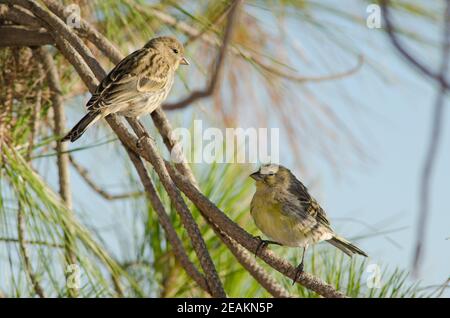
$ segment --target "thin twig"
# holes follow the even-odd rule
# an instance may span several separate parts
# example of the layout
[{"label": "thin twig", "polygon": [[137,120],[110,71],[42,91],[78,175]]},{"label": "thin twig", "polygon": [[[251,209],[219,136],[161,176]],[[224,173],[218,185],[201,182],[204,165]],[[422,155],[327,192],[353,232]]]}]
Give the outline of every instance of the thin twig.
[{"label": "thin twig", "polygon": [[431,134],[429,138],[428,148],[422,171],[420,187],[419,208],[419,218],[416,231],[417,235],[413,263],[413,273],[417,276],[419,273],[421,262],[422,262],[423,246],[425,246],[426,236],[425,234],[428,222],[428,216],[430,212],[430,206],[429,202],[431,189],[431,182],[442,134],[443,121],[445,117],[444,113],[446,93],[447,89],[445,81],[449,66],[450,52],[450,0],[447,0],[444,16],[444,29],[442,53],[439,78],[441,79],[439,82],[440,86],[437,95],[434,107],[431,125]]},{"label": "thin twig", "polygon": [[22,209],[21,204],[19,203],[17,215],[18,237],[20,250],[23,260],[26,273],[32,284],[35,292],[38,296],[42,298],[46,298],[45,293],[38,279],[34,273],[32,267],[28,251],[26,244],[25,235],[26,230],[25,229],[25,221]]},{"label": "thin twig", "polygon": [[219,87],[223,71],[225,61],[225,57],[228,50],[231,40],[234,28],[236,24],[237,16],[239,12],[239,8],[242,4],[242,0],[235,0],[233,3],[228,15],[228,20],[226,28],[224,34],[222,45],[216,60],[214,70],[207,86],[207,87],[201,90],[196,90],[192,92],[185,98],[180,101],[170,104],[166,103],[162,105],[163,109],[168,110],[174,110],[183,108],[188,106],[197,100],[205,98],[210,96],[214,94]]},{"label": "thin twig", "polygon": [[312,82],[317,82],[330,81],[339,79],[347,77],[356,73],[361,68],[364,63],[364,56],[359,54],[357,64],[353,67],[345,71],[327,75],[315,76],[303,76],[295,74],[291,74],[284,72],[281,70],[268,65],[262,64],[260,62],[260,66],[267,71],[274,74],[287,79],[293,81],[301,83]]},{"label": "thin twig", "polygon": [[450,85],[446,77],[436,73],[430,69],[415,57],[406,49],[404,44],[400,42],[400,40],[397,36],[394,31],[395,29],[391,19],[389,7],[389,0],[380,0],[381,10],[383,18],[386,24],[386,31],[388,35],[391,42],[400,54],[412,65],[416,68],[422,73],[434,80],[441,83],[439,84],[447,89],[450,89]]},{"label": "thin twig", "polygon": [[92,177],[90,176],[89,171],[77,162],[75,160],[72,155],[69,154],[69,160],[74,168],[83,179],[91,188],[93,190],[106,200],[117,200],[137,197],[145,194],[144,192],[138,191],[126,193],[118,194],[111,194],[103,189],[98,185],[94,181]]},{"label": "thin twig", "polygon": [[[64,245],[60,244],[47,242],[43,241],[25,240],[23,240],[23,243],[27,245],[36,245],[45,246],[53,248],[64,248]],[[9,243],[20,243],[19,239],[14,238],[0,237],[0,242]]]}]

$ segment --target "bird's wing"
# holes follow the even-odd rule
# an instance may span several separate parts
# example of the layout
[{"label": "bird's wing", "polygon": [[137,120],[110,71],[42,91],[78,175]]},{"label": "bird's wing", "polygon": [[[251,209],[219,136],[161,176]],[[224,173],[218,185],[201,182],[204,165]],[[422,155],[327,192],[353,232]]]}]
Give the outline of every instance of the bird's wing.
[{"label": "bird's wing", "polygon": [[292,193],[301,203],[304,210],[307,215],[312,217],[320,223],[325,225],[328,227],[331,225],[324,210],[320,206],[314,198],[312,198],[307,189],[299,180],[295,179],[289,189],[290,193]]},{"label": "bird's wing", "polygon": [[138,75],[137,90],[142,93],[146,93],[155,92],[164,89],[170,77],[170,66],[166,58],[159,53],[154,49],[150,48],[149,63],[143,67],[139,70]]},{"label": "bird's wing", "polygon": [[110,105],[128,101],[136,98],[139,94],[155,92],[163,88],[168,78],[169,66],[165,59],[158,52],[151,48],[143,48],[134,52],[126,57],[114,67],[112,71],[104,78],[98,86],[95,92],[87,104],[88,111],[101,109]]},{"label": "bird's wing", "polygon": [[282,212],[284,216],[289,218],[291,221],[292,230],[296,230],[301,232],[303,236],[307,237],[311,242],[315,242],[330,239],[333,235],[333,231],[328,224],[317,218],[312,215],[294,200],[287,200],[282,205]]},{"label": "bird's wing", "polygon": [[331,224],[330,223],[325,212],[317,202],[314,198],[311,198],[307,212],[314,217],[320,222],[329,226]]}]

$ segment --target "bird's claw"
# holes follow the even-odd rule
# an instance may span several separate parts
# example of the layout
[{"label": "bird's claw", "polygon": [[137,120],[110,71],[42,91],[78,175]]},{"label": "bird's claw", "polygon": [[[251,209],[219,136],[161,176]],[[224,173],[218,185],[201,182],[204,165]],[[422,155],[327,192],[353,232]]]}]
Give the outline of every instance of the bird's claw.
[{"label": "bird's claw", "polygon": [[259,240],[259,243],[255,251],[255,257],[257,256],[260,249],[263,248],[267,247],[270,244],[274,244],[282,246],[283,245],[279,243],[274,241],[268,240],[263,240],[260,236],[256,236],[255,239]]},{"label": "bird's claw", "polygon": [[155,140],[146,132],[140,137],[139,137],[136,143],[136,147],[140,150],[142,150],[143,146],[142,144],[145,139],[148,138],[152,140],[153,141]]},{"label": "bird's claw", "polygon": [[136,143],[136,147],[140,150],[142,150],[143,146],[142,148],[142,143],[145,138],[146,138],[146,136],[143,136],[139,137]]},{"label": "bird's claw", "polygon": [[257,256],[260,249],[263,248],[267,247],[268,243],[268,242],[264,240],[259,236],[254,237],[259,240],[258,246],[257,247],[255,251],[255,257]]},{"label": "bird's claw", "polygon": [[294,285],[297,281],[297,280],[299,277],[304,271],[304,266],[303,262],[301,262],[296,269],[296,271],[293,281],[292,285]]}]

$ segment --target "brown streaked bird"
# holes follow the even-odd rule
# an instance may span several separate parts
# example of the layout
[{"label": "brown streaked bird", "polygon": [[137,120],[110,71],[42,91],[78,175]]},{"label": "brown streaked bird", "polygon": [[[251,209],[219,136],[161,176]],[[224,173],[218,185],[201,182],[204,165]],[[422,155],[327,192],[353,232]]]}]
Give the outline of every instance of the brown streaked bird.
[{"label": "brown streaked bird", "polygon": [[261,240],[255,254],[258,253],[259,248],[271,244],[293,247],[303,247],[303,252],[301,262],[297,267],[294,283],[303,269],[304,256],[308,246],[322,241],[326,241],[350,256],[357,254],[367,257],[366,253],[345,239],[337,235],[332,228],[325,212],[316,201],[308,192],[307,188],[292,174],[290,170],[280,165],[269,164],[263,166],[256,172],[250,175],[256,182],[256,191],[252,199],[250,211],[256,225],[270,240]]},{"label": "brown streaked bird", "polygon": [[87,104],[88,113],[82,118],[62,140],[74,142],[93,124],[100,119],[112,114],[122,115],[128,117],[136,117],[153,112],[166,98],[173,84],[175,73],[180,64],[190,65],[184,56],[184,47],[176,38],[165,36],[151,39],[144,47],[132,53],[119,62],[101,82]]}]

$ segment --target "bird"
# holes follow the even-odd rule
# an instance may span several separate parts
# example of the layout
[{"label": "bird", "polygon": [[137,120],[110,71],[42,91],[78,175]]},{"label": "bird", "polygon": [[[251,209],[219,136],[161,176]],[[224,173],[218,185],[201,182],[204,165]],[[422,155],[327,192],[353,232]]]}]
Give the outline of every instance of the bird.
[{"label": "bird", "polygon": [[298,180],[292,172],[284,166],[276,164],[263,164],[259,170],[249,176],[255,180],[256,190],[251,202],[250,213],[258,229],[271,240],[263,240],[258,235],[259,243],[255,253],[256,256],[260,248],[272,244],[291,247],[300,247],[304,249],[300,263],[297,267],[293,282],[296,282],[304,267],[304,257],[308,246],[322,241],[326,241],[339,249],[349,256],[357,254],[367,257],[365,252],[344,238],[337,235],[333,229],[325,212],[318,203],[310,194],[302,182]]},{"label": "bird", "polygon": [[76,141],[92,125],[99,120],[111,114],[116,114],[128,117],[138,118],[143,115],[152,113],[166,98],[172,87],[176,71],[180,65],[190,65],[184,54],[184,47],[176,38],[169,36],[162,36],[151,39],[140,49],[132,53],[119,62],[99,84],[86,106],[88,112],[71,130],[61,141]]}]

